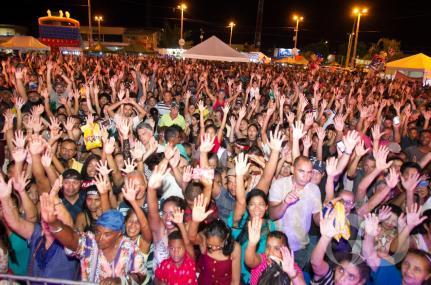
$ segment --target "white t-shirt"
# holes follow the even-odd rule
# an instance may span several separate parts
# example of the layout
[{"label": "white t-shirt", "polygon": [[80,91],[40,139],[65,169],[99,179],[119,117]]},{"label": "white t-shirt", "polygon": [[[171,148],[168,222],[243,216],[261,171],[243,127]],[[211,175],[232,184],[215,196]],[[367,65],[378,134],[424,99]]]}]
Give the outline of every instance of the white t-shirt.
[{"label": "white t-shirt", "polygon": [[[312,215],[319,212],[322,208],[320,191],[317,185],[310,183],[308,183],[300,193],[300,200],[287,208],[282,218],[277,221],[277,227],[287,235],[290,248],[295,251],[305,248],[309,241],[308,233],[311,226],[312,219]],[[269,202],[283,202],[288,193],[292,191],[293,187],[292,176],[291,176],[278,179],[274,181],[269,191]]]}]

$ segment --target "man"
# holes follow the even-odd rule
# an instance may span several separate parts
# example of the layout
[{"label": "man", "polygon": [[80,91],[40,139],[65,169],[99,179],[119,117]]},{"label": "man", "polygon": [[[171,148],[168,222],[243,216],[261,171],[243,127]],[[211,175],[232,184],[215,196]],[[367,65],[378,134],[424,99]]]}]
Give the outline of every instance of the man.
[{"label": "man", "polygon": [[169,113],[170,111],[173,98],[172,97],[172,93],[169,91],[165,91],[163,94],[163,101],[156,104],[156,108],[161,116],[162,116]]},{"label": "man", "polygon": [[419,145],[415,145],[408,147],[405,151],[410,161],[418,161],[428,153],[431,152],[431,146],[430,148],[431,138],[431,131],[429,130],[423,130],[420,132],[419,139]]},{"label": "man", "polygon": [[[114,119],[115,122],[118,122],[119,119],[124,118],[131,118],[132,122],[132,128],[135,129],[142,120],[145,117],[146,113],[145,109],[138,104],[135,99],[131,98],[126,98],[122,100],[107,107],[107,111],[110,117]],[[118,113],[114,113],[114,109],[115,111],[116,109],[121,106],[123,107],[122,114]],[[137,115],[136,116],[134,110],[136,110]]]},{"label": "man", "polygon": [[81,190],[81,186],[82,180],[80,173],[73,169],[68,169],[62,173],[63,181],[62,202],[72,217],[74,221],[75,221],[79,213],[82,212],[84,207],[86,194]]},{"label": "man", "polygon": [[170,112],[166,114],[162,115],[162,116],[159,122],[159,126],[162,127],[169,127],[173,125],[178,125],[183,131],[186,127],[186,123],[184,117],[180,114],[179,113],[179,107],[178,103],[174,101],[171,105]]},{"label": "man", "polygon": [[321,196],[320,191],[317,185],[310,183],[313,167],[311,161],[306,157],[300,156],[295,159],[293,166],[293,175],[276,180],[272,185],[269,191],[270,211],[270,217],[274,220],[279,220],[279,228],[287,235],[291,250],[295,252],[295,260],[302,269],[308,262],[311,255],[311,248],[308,248],[309,242],[308,232],[311,226],[312,220],[319,224],[319,213],[321,210]]},{"label": "man", "polygon": [[230,214],[234,211],[236,199],[236,177],[235,168],[230,168],[227,173],[227,189],[222,185],[221,180],[218,184],[216,177],[213,186],[212,197],[215,201],[218,210],[219,216],[223,221],[227,223]]},{"label": "man", "polygon": [[62,223],[55,214],[56,207],[51,199],[46,199],[47,195],[42,195],[42,215],[49,226],[51,232],[62,245],[71,251],[70,255],[77,258],[81,261],[81,277],[82,281],[104,284],[141,284],[145,279],[145,259],[135,242],[123,235],[125,222],[122,214],[116,210],[110,210],[105,212],[97,219],[95,233],[90,232],[80,233],[76,232],[69,226]]},{"label": "man", "polygon": [[75,159],[75,158],[77,154],[77,145],[75,141],[71,139],[66,139],[61,142],[60,148],[59,157],[53,156],[53,163],[58,172],[62,173],[66,169],[70,168],[75,170],[79,172],[81,172],[83,164],[76,160]]}]

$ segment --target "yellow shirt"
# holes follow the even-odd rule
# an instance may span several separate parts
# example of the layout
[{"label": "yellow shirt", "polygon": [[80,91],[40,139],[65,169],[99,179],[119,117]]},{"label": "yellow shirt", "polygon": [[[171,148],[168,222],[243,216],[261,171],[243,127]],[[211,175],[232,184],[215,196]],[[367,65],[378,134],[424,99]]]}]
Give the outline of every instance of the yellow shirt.
[{"label": "yellow shirt", "polygon": [[78,161],[74,159],[72,159],[72,162],[70,168],[75,170],[79,172],[80,174],[83,166],[83,164]]},{"label": "yellow shirt", "polygon": [[169,113],[162,116],[159,121],[159,126],[162,127],[168,127],[174,125],[174,124],[179,126],[180,127],[184,130],[186,126],[186,124],[185,120],[183,116],[179,114],[178,115],[175,119],[172,119]]}]

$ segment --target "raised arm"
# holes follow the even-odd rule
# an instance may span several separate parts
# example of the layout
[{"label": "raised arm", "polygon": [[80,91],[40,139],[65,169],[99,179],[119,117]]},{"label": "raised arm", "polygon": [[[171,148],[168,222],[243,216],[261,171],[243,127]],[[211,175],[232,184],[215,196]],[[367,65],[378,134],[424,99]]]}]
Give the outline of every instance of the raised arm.
[{"label": "raised arm", "polygon": [[246,210],[246,198],[244,180],[244,176],[247,175],[250,165],[248,162],[248,158],[243,154],[245,153],[241,153],[235,158],[236,184],[236,199],[234,211],[233,216],[233,225],[235,228],[243,216]]},{"label": "raised arm", "polygon": [[147,199],[148,209],[148,215],[149,225],[155,242],[159,241],[162,237],[162,231],[164,227],[161,219],[159,213],[157,193],[157,189],[161,187],[164,178],[166,174],[167,164],[163,163],[156,166],[153,171],[151,176],[148,182]]},{"label": "raised arm", "polygon": [[377,254],[375,247],[375,237],[377,236],[379,229],[379,220],[377,216],[373,214],[368,214],[365,218],[365,234],[362,247],[362,253],[365,258],[367,263],[373,271],[376,271],[380,265],[381,259]]}]

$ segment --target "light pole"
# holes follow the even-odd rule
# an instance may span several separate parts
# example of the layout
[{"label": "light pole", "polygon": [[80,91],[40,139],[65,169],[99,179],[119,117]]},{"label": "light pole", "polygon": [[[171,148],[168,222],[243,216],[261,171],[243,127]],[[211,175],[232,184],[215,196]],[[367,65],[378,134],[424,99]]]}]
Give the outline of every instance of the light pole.
[{"label": "light pole", "polygon": [[302,16],[294,15],[293,18],[296,22],[295,32],[294,43],[294,49],[295,53],[297,49],[297,41],[298,37],[299,23],[301,20],[302,22],[304,18]]},{"label": "light pole", "polygon": [[183,3],[179,5],[178,4],[178,9],[182,10],[181,11],[181,20],[180,37],[179,44],[181,49],[182,49],[185,43],[185,40],[183,38],[183,28],[184,12],[187,8],[187,6]]},{"label": "light pole", "polygon": [[348,46],[346,58],[345,67],[348,67],[350,64],[350,57],[352,46],[353,38],[355,29],[356,19],[355,17],[352,29],[352,32],[347,35],[349,35]]},{"label": "light pole", "polygon": [[92,43],[92,25],[91,8],[91,0],[88,0],[88,17],[89,25],[88,40],[88,44],[89,48],[91,47]]},{"label": "light pole", "polygon": [[95,16],[95,19],[98,23],[98,41],[100,45],[101,39],[101,21],[103,21],[103,17],[101,16]]},{"label": "light pole", "polygon": [[234,22],[230,22],[228,26],[230,29],[230,35],[229,44],[231,47],[232,41],[233,28],[236,24]]},{"label": "light pole", "polygon": [[358,9],[360,8],[355,8],[353,11],[354,14],[357,15],[357,19],[355,37],[355,41],[354,46],[352,60],[352,64],[351,62],[352,67],[355,67],[355,63],[357,47],[359,31],[360,24],[360,20],[362,15],[366,15],[368,11],[368,9],[366,8]]}]

